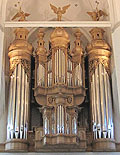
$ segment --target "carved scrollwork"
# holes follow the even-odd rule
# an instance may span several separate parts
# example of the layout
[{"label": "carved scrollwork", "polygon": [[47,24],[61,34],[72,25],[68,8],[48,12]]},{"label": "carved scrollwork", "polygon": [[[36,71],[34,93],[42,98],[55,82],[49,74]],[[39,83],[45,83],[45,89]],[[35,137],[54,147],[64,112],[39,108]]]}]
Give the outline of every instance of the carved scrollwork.
[{"label": "carved scrollwork", "polygon": [[72,97],[69,96],[67,99],[67,101],[70,105],[72,102]]},{"label": "carved scrollwork", "polygon": [[52,104],[54,100],[54,98],[53,97],[49,97],[48,100],[49,103]]}]

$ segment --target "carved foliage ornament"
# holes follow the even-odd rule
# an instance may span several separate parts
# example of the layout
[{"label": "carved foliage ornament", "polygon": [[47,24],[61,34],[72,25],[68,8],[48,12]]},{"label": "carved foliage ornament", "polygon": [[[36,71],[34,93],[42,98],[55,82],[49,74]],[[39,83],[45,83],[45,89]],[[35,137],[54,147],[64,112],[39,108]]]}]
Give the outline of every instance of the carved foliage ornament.
[{"label": "carved foliage ornament", "polygon": [[91,78],[96,69],[99,64],[101,64],[105,67],[106,71],[108,74],[109,76],[110,74],[110,61],[106,60],[107,59],[98,58],[96,59],[95,59],[91,61],[89,61],[89,68],[90,78]]},{"label": "carved foliage ornament", "polygon": [[24,69],[26,74],[27,74],[28,78],[28,82],[30,79],[30,75],[31,71],[30,68],[31,64],[30,61],[28,61],[24,59],[15,59],[11,61],[10,64],[10,76],[13,74],[14,70],[18,64],[21,64]]}]

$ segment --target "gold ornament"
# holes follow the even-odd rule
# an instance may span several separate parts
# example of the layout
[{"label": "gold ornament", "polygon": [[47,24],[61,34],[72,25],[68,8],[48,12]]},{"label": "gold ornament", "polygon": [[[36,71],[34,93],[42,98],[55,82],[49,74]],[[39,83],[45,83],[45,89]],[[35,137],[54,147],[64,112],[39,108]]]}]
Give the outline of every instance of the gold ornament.
[{"label": "gold ornament", "polygon": [[97,7],[96,5],[96,10],[92,12],[87,12],[88,15],[90,15],[93,21],[99,21],[102,16],[108,16],[103,10],[99,10],[98,7],[99,3],[100,2],[96,1]]},{"label": "gold ornament", "polygon": [[65,14],[67,9],[70,7],[70,4],[63,7],[62,6],[62,10],[61,7],[58,7],[58,8],[51,4],[50,3],[51,8],[54,12],[55,13],[57,14],[57,20],[60,21],[61,21],[62,15],[63,14]]},{"label": "gold ornament", "polygon": [[87,46],[88,55],[89,59],[89,67],[90,79],[92,76],[95,71],[95,70],[100,63],[104,66],[108,74],[110,75],[110,55],[111,57],[110,47],[106,42],[103,37],[103,35],[105,31],[103,29],[99,28],[93,28],[90,32],[92,36],[92,40],[93,39],[91,43]]},{"label": "gold ornament", "polygon": [[[26,12],[22,11],[20,4],[20,2],[18,2],[19,8],[19,12],[18,10],[17,14],[11,19],[14,20],[18,18],[20,19],[17,21],[26,21],[26,17],[27,17],[31,14],[27,13],[24,13]],[[17,7],[17,4],[15,4],[15,7]]]}]

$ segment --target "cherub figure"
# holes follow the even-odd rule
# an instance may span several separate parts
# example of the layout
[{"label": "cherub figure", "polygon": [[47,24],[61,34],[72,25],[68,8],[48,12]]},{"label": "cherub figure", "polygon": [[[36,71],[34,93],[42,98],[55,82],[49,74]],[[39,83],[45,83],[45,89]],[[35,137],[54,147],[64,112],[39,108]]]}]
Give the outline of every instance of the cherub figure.
[{"label": "cherub figure", "polygon": [[[19,8],[19,9],[18,13],[11,19],[14,20],[17,18],[19,18],[18,22],[19,21],[26,21],[26,17],[27,17],[31,14],[23,12],[20,5],[20,2],[18,2]],[[17,4],[14,6],[17,7]]]},{"label": "cherub figure", "polygon": [[107,16],[107,14],[103,11],[98,9],[99,2],[97,0],[96,2],[96,10],[92,12],[87,12],[92,18],[93,21],[99,21],[101,19],[99,18],[103,16]]},{"label": "cherub figure", "polygon": [[58,7],[58,8],[51,4],[50,3],[51,8],[54,12],[55,13],[57,14],[57,20],[60,21],[61,21],[62,15],[62,14],[66,13],[66,11],[70,6],[70,4],[66,6],[62,7],[62,10],[61,7]]}]

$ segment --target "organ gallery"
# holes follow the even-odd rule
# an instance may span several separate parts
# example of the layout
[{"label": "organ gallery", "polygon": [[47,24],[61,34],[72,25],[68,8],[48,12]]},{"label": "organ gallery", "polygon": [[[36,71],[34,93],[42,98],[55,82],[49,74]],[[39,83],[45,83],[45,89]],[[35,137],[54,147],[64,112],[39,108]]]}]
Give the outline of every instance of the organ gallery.
[{"label": "organ gallery", "polygon": [[[111,57],[112,53],[111,46],[106,40],[106,33],[103,27],[93,27],[89,28],[90,41],[86,43],[85,40],[85,36],[81,28],[70,28],[59,26],[53,28],[49,27],[39,28],[35,29],[36,40],[34,44],[29,41],[30,32],[28,27],[20,27],[14,28],[14,41],[11,41],[8,49],[9,67],[9,89],[7,123],[7,135],[5,145],[5,151],[27,151],[31,152],[36,151],[72,151],[70,152],[79,151],[115,151],[116,149],[114,130],[113,99],[111,81]],[[63,14],[65,14],[71,5],[67,5],[61,8],[59,6],[58,8],[51,4],[50,6],[52,10],[57,16],[57,20],[61,22]],[[97,8],[93,19],[93,12],[88,12],[94,21],[98,21],[103,16],[108,16],[106,14]],[[20,18],[19,21],[24,22],[29,14],[23,13],[20,7],[19,17],[17,13],[12,19]]]}]

